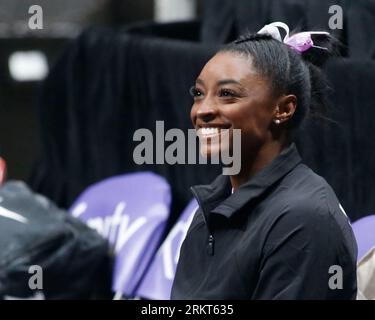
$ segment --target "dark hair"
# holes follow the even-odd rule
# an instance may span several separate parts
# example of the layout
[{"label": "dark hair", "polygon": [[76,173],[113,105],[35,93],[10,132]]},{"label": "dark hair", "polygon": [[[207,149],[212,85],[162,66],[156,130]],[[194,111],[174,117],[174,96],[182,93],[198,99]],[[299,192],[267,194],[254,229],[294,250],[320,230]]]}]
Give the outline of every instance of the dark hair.
[{"label": "dark hair", "polygon": [[326,118],[326,114],[329,108],[329,94],[330,88],[327,80],[320,68],[330,55],[335,54],[339,43],[336,39],[329,35],[314,35],[314,44],[327,48],[328,50],[319,49],[313,47],[301,54],[267,34],[250,34],[241,36],[235,41],[225,45],[219,52],[236,52],[251,58],[254,68],[263,76],[269,79],[271,87],[275,94],[294,94],[297,98],[297,109],[287,125],[291,129],[298,128],[302,123],[308,114],[315,117]]}]

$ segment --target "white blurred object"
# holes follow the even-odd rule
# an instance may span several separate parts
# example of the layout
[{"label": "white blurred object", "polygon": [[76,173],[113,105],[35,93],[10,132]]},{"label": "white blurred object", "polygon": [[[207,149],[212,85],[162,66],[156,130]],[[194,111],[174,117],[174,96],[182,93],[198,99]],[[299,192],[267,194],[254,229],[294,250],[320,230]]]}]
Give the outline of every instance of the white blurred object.
[{"label": "white blurred object", "polygon": [[11,54],[9,58],[9,71],[12,78],[17,81],[36,81],[43,80],[47,76],[48,72],[48,63],[45,54],[39,51],[18,51]]},{"label": "white blurred object", "polygon": [[154,5],[155,10],[154,11],[154,17],[156,22],[164,22],[193,20],[196,16],[196,0],[155,0]]},{"label": "white blurred object", "polygon": [[375,247],[371,248],[367,254],[358,262],[357,269],[357,288],[358,286],[357,300],[375,300]]}]

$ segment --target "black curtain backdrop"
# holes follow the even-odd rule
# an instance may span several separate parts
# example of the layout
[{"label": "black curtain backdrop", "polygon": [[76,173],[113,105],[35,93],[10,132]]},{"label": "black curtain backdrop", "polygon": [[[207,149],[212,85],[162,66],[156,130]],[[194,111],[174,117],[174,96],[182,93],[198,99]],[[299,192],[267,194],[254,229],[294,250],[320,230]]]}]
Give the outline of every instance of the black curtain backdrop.
[{"label": "black curtain backdrop", "polygon": [[[203,165],[136,165],[133,160],[133,149],[139,143],[132,140],[135,129],[148,128],[155,134],[155,120],[165,120],[165,129],[180,128],[185,131],[191,127],[189,114],[192,101],[188,91],[202,67],[217,48],[191,42],[140,37],[136,35],[116,34],[110,31],[93,29],[86,32],[69,47],[52,70],[42,89],[39,112],[44,156],[37,165],[31,180],[33,188],[55,201],[61,206],[68,207],[87,186],[110,176],[141,170],[151,170],[167,178],[173,189],[173,221],[192,197],[189,187],[194,184],[210,182],[220,171],[220,167]],[[337,123],[308,121],[298,136],[298,145],[306,163],[327,179],[332,186],[352,220],[375,212],[375,144],[372,132],[375,115],[373,88],[375,81],[375,62],[368,60],[340,59],[331,61],[325,68],[335,91],[332,95],[334,111],[331,116]]]},{"label": "black curtain backdrop", "polygon": [[314,170],[328,181],[336,193],[351,220],[354,221],[364,216],[375,213],[375,142],[373,130],[375,126],[372,119],[375,115],[375,99],[373,93],[375,78],[375,61],[369,60],[344,59],[331,60],[326,66],[325,70],[333,89],[332,96],[332,111],[329,116],[335,123],[320,120],[308,121],[298,137],[298,146],[305,162]]},{"label": "black curtain backdrop", "polygon": [[[205,0],[203,20],[201,31],[201,40],[210,43],[224,43],[235,39],[238,35],[248,30],[255,32],[266,24],[276,21],[283,21],[293,29],[310,30],[327,30],[334,34],[344,45],[341,55],[357,58],[375,58],[375,39],[373,35],[375,31],[375,0],[264,0],[260,1],[238,0],[234,1],[220,0]],[[333,15],[328,12],[331,5],[338,5],[342,7],[344,20],[343,29],[330,30],[328,26],[329,18]]]}]

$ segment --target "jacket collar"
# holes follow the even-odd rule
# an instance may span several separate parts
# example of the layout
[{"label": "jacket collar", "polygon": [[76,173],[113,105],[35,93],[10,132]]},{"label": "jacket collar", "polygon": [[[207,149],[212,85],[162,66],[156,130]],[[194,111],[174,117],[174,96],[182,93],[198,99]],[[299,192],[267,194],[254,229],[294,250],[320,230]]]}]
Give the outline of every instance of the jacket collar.
[{"label": "jacket collar", "polygon": [[223,215],[229,218],[236,212],[240,210],[243,206],[252,200],[260,196],[268,189],[293,169],[301,162],[301,158],[294,143],[293,143],[285,149],[266,167],[253,176],[251,179],[242,185],[231,195],[231,186],[229,176],[220,175],[209,185],[200,185],[192,187],[191,189],[201,208],[205,214],[214,213]]}]

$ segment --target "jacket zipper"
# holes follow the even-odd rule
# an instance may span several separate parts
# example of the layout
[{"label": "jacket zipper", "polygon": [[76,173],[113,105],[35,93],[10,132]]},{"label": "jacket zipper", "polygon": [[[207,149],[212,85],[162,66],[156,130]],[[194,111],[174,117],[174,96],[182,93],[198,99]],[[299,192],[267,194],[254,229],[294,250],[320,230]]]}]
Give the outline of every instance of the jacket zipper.
[{"label": "jacket zipper", "polygon": [[201,204],[200,199],[197,195],[197,194],[194,188],[192,187],[191,186],[191,190],[198,203],[200,208],[202,212],[203,218],[209,234],[207,246],[206,250],[208,255],[213,256],[214,254],[214,248],[215,240],[213,235],[208,224],[205,213]]}]

